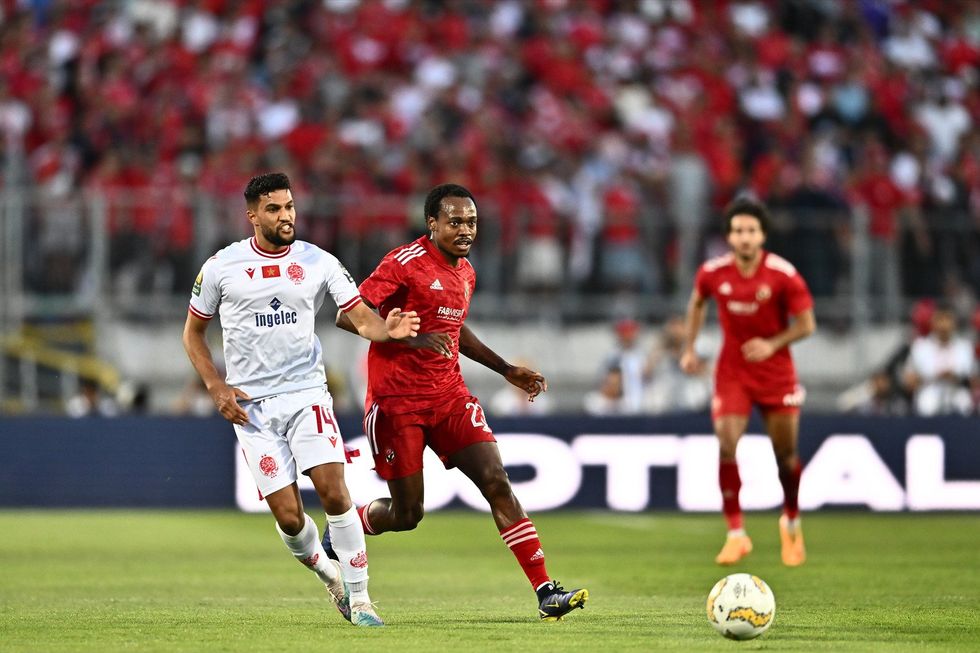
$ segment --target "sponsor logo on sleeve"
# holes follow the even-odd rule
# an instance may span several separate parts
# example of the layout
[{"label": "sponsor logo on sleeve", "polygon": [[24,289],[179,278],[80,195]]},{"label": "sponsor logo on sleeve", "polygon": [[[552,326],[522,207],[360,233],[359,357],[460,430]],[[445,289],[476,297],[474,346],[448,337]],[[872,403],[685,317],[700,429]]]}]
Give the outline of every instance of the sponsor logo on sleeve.
[{"label": "sponsor logo on sleeve", "polygon": [[200,296],[202,290],[203,274],[203,267],[197,276],[192,289],[192,293],[196,296]]}]

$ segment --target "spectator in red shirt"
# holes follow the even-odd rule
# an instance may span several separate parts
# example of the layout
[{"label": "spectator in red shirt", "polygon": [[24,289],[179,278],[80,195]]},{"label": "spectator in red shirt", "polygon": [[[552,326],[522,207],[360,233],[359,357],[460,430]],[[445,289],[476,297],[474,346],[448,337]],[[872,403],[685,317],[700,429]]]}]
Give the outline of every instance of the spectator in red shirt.
[{"label": "spectator in red shirt", "polygon": [[878,142],[871,142],[862,154],[862,162],[855,174],[851,185],[852,203],[866,215],[869,250],[868,262],[871,274],[870,292],[883,300],[884,317],[893,321],[901,317],[900,303],[901,281],[898,242],[902,211],[909,203],[907,196],[895,183],[889,175],[887,153]]}]

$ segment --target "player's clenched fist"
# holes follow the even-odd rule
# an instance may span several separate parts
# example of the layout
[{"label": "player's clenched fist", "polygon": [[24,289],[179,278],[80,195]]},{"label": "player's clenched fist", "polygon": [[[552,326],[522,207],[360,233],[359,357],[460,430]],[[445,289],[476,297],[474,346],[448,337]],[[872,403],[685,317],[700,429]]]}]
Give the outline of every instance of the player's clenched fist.
[{"label": "player's clenched fist", "polygon": [[416,336],[420,327],[420,319],[415,311],[402,312],[400,308],[393,308],[386,318],[386,329],[389,337],[397,340]]}]

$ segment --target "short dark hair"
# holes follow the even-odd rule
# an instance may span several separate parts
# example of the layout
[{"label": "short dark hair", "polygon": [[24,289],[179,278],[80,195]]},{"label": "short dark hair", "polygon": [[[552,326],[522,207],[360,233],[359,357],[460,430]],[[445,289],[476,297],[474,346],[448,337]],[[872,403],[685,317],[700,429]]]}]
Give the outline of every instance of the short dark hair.
[{"label": "short dark hair", "polygon": [[726,234],[730,233],[732,218],[737,215],[749,215],[755,217],[759,221],[761,230],[764,234],[768,234],[770,222],[769,210],[763,202],[751,196],[742,196],[735,199],[725,207],[723,214],[724,232]]},{"label": "short dark hair", "polygon": [[424,206],[425,218],[432,217],[436,217],[440,209],[441,202],[447,197],[467,198],[471,200],[476,204],[473,194],[466,188],[457,184],[448,183],[439,185],[430,190],[426,198]]},{"label": "short dark hair", "polygon": [[279,172],[256,175],[250,179],[245,189],[244,194],[246,201],[249,205],[254,205],[259,199],[260,195],[265,195],[278,190],[287,190],[291,189],[290,181],[286,174]]}]

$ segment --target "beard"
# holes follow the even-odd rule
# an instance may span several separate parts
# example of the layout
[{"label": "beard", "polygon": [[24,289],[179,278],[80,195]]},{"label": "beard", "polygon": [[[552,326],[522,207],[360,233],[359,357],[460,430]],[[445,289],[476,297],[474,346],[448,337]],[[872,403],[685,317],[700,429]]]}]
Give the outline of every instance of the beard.
[{"label": "beard", "polygon": [[280,235],[278,228],[268,228],[264,226],[261,226],[261,231],[263,236],[266,240],[274,245],[282,247],[291,245],[295,241],[296,237],[295,226],[293,228],[293,232],[288,236]]}]

